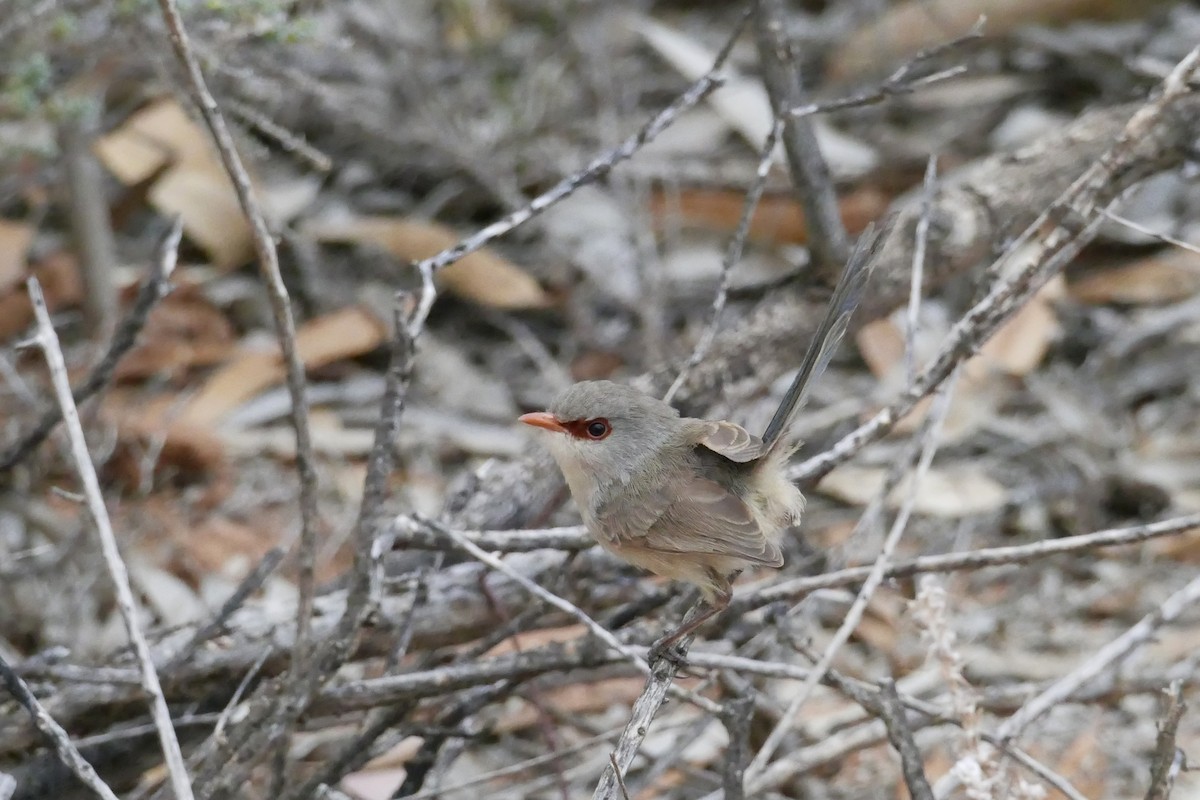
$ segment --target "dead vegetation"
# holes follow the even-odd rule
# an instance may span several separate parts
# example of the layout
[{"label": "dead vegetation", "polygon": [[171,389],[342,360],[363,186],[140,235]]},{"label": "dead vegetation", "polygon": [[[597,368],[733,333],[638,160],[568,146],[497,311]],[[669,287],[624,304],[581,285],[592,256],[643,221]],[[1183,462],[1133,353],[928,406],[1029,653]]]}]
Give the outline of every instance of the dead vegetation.
[{"label": "dead vegetation", "polygon": [[[1200,673],[1200,431],[1197,427],[1200,258],[1194,163],[1200,132],[1200,13],[1187,3],[1082,0],[656,4],[479,0],[467,3],[273,0],[250,4],[0,0],[0,565],[0,797],[707,798],[1163,798],[1200,792],[1186,765],[1200,732],[1187,707]],[[799,421],[805,443],[792,468],[810,503],[781,570],[742,576],[730,610],[703,628],[684,666],[645,663],[645,647],[696,599],[592,549],[551,462],[514,423],[570,381],[608,376],[672,398],[683,411],[763,427],[793,372],[855,237],[873,221],[887,228],[852,335]]]}]

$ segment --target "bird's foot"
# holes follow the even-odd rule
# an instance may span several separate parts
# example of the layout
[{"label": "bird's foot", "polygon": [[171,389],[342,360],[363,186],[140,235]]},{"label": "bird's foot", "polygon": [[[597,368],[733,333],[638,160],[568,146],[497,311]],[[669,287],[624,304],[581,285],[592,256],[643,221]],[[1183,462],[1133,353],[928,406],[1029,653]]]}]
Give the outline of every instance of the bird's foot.
[{"label": "bird's foot", "polygon": [[666,661],[672,664],[678,669],[685,667],[687,662],[686,652],[680,645],[678,639],[671,637],[664,637],[651,645],[647,653],[647,661],[652,668],[660,661]]}]

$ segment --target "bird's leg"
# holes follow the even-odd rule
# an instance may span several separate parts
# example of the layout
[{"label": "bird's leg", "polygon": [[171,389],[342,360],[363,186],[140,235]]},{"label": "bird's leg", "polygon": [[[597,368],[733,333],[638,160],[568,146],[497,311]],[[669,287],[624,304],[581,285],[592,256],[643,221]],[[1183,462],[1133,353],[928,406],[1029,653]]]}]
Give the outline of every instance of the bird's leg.
[{"label": "bird's leg", "polygon": [[665,635],[652,644],[648,651],[647,657],[650,664],[664,658],[680,666],[686,657],[686,653],[681,651],[677,645],[680,641],[694,633],[701,625],[727,608],[732,598],[732,589],[729,583],[723,580],[724,585],[706,606],[690,619],[686,618],[677,629]]}]

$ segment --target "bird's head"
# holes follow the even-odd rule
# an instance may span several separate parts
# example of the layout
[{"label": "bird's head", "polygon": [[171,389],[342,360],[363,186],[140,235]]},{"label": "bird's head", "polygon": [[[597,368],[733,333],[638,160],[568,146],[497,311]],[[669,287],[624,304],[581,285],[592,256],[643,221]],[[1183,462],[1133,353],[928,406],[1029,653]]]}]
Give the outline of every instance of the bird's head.
[{"label": "bird's head", "polygon": [[628,386],[607,381],[586,381],[571,386],[556,397],[546,411],[524,414],[519,421],[549,432],[548,445],[575,494],[580,478],[587,477],[602,487],[613,482],[626,483],[631,476],[653,465],[655,457],[677,440],[680,427],[679,413],[668,404]]}]

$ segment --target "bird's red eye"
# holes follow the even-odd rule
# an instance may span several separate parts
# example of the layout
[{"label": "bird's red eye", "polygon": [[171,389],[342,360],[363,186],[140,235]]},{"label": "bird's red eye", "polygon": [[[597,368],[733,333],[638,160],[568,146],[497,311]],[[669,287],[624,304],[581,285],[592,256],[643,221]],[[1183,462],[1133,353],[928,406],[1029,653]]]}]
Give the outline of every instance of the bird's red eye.
[{"label": "bird's red eye", "polygon": [[595,440],[599,440],[608,436],[611,432],[611,426],[608,420],[603,418],[589,420],[586,424],[585,431],[588,437]]}]

